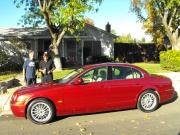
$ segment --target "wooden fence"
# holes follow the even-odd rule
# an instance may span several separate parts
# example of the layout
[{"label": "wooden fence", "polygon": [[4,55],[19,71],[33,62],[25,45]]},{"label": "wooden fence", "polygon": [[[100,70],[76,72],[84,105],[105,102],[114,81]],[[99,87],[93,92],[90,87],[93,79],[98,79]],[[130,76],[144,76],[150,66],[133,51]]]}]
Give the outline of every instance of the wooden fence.
[{"label": "wooden fence", "polygon": [[131,63],[136,62],[159,62],[159,52],[155,44],[145,44],[129,43],[115,43],[114,46],[114,60],[116,60],[116,58],[119,58],[120,61]]}]

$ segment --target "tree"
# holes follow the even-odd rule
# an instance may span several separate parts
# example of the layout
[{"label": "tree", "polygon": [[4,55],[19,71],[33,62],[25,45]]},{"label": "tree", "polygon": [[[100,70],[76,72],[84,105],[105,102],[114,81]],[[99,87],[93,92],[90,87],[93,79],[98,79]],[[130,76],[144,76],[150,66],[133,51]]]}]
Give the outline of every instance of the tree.
[{"label": "tree", "polygon": [[145,43],[146,43],[146,40],[143,36],[141,40],[141,41],[138,42]]},{"label": "tree", "polygon": [[28,52],[27,46],[25,41],[24,43],[25,40],[21,40],[17,37],[13,37],[15,38],[8,38],[8,39],[10,43],[11,49],[9,47],[8,50],[10,50],[12,52],[17,54],[18,56],[23,57],[24,54]]},{"label": "tree", "polygon": [[88,18],[85,18],[85,23],[90,25],[94,26],[94,21],[90,18],[86,17]]},{"label": "tree", "polygon": [[132,37],[130,33],[128,34],[124,34],[115,39],[115,42],[118,43],[135,43],[136,41],[136,39]]},{"label": "tree", "polygon": [[143,23],[143,29],[144,27],[146,33],[152,35],[154,42],[157,42],[159,46],[162,44],[163,44],[163,39],[166,35],[168,37],[171,43],[172,47],[172,49],[180,50],[180,38],[178,34],[178,28],[180,24],[180,19],[179,21],[180,15],[180,0],[132,0],[131,3],[130,10],[136,14],[139,20],[139,21]]},{"label": "tree", "polygon": [[94,6],[96,4],[101,4],[102,0],[14,0],[14,4],[15,3],[17,8],[21,7],[20,6],[25,4],[25,11],[26,11],[25,15],[23,15],[21,20],[20,21],[24,26],[27,25],[31,25],[34,27],[38,27],[44,25],[46,25],[51,35],[52,41],[51,45],[50,45],[49,49],[52,53],[52,57],[54,60],[56,66],[56,70],[62,70],[61,62],[60,61],[60,57],[58,49],[61,41],[66,32],[68,31],[77,38],[79,38],[78,37],[79,31],[83,31],[85,27],[84,15],[87,11],[91,11],[95,12],[99,9],[95,9]]},{"label": "tree", "polygon": [[111,31],[111,35],[112,34],[116,35],[117,34],[115,30],[113,28]]},{"label": "tree", "polygon": [[[1,70],[0,71],[4,71],[13,69],[14,68],[18,65],[18,66],[22,67],[23,57],[27,51],[26,47],[26,43],[16,37],[12,38],[7,39],[9,40],[8,42],[2,41],[0,43],[0,66]],[[12,62],[13,63],[13,67],[12,64]],[[10,66],[11,64],[11,67],[8,66]]]}]

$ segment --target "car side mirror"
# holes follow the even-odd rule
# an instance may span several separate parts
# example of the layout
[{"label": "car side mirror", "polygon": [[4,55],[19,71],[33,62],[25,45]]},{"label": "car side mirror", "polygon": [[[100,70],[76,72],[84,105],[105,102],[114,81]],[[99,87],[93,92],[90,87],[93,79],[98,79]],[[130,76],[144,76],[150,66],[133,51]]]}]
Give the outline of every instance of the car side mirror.
[{"label": "car side mirror", "polygon": [[75,85],[81,84],[83,82],[82,78],[77,78],[74,82]]}]

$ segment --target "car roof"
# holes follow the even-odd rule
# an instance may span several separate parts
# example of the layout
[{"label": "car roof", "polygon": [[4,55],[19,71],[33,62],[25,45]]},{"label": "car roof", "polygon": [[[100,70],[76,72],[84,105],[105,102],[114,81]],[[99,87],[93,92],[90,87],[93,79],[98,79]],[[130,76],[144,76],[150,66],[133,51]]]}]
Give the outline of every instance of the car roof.
[{"label": "car roof", "polygon": [[147,71],[140,67],[129,63],[115,63],[109,62],[111,63],[102,63],[96,64],[84,65],[83,68],[87,69],[100,67],[105,66],[121,66],[134,68],[140,70],[145,76],[149,76],[150,75]]},{"label": "car roof", "polygon": [[97,64],[93,64],[82,66],[85,68],[91,68],[105,66],[128,66],[136,68],[141,69],[141,68],[132,64],[126,63],[101,63]]}]

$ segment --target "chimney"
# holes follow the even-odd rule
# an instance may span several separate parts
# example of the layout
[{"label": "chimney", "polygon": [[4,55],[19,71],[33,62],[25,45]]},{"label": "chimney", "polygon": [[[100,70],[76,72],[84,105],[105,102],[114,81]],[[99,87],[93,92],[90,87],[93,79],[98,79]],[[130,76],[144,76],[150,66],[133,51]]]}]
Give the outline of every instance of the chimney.
[{"label": "chimney", "polygon": [[106,32],[110,33],[111,31],[111,26],[108,21],[107,24],[105,27]]}]

